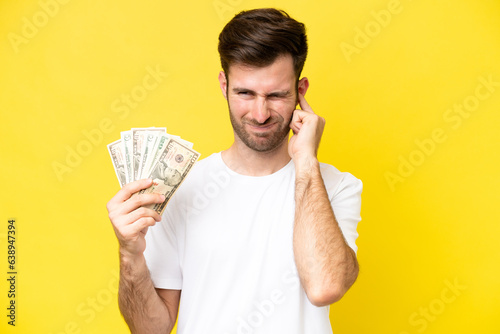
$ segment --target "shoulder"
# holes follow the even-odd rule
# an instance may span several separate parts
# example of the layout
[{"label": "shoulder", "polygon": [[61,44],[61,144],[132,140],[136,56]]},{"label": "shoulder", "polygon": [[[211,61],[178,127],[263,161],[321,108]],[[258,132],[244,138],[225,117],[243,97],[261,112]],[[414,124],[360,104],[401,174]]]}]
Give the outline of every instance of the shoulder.
[{"label": "shoulder", "polygon": [[330,197],[333,197],[341,193],[345,193],[346,191],[350,193],[361,193],[363,185],[361,180],[357,178],[348,172],[341,172],[335,167],[331,165],[324,163],[320,163],[320,168],[321,174]]}]

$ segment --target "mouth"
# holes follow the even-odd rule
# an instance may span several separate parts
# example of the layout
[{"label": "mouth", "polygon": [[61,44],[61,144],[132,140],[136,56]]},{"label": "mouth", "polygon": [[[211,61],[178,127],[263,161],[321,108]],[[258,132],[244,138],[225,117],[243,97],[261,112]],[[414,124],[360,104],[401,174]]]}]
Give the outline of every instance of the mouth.
[{"label": "mouth", "polygon": [[267,132],[273,129],[278,124],[274,122],[273,123],[258,125],[247,123],[248,127],[254,132],[258,133],[262,133]]},{"label": "mouth", "polygon": [[278,123],[272,122],[274,123],[264,124],[259,125],[247,123],[251,128],[259,130],[264,130],[269,129],[276,125]]}]

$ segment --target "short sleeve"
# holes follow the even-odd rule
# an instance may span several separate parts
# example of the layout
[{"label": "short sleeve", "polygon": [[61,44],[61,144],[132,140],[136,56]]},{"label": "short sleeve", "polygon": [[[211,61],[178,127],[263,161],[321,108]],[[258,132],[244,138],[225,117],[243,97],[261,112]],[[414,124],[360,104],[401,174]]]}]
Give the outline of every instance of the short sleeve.
[{"label": "short sleeve", "polygon": [[[153,283],[156,288],[182,290],[182,274],[179,257],[179,247],[176,233],[172,220],[172,216],[168,206],[163,215],[162,220],[155,225],[149,228],[146,237],[146,249],[144,253],[146,261]],[[173,198],[170,204],[173,204]]]},{"label": "short sleeve", "polygon": [[330,199],[335,216],[341,230],[348,245],[357,253],[357,249],[356,240],[358,236],[357,228],[358,224],[361,220],[360,212],[361,210],[361,195],[363,186],[362,181],[356,178],[352,175],[348,173],[342,173],[343,177],[333,193],[334,194],[330,194]]}]

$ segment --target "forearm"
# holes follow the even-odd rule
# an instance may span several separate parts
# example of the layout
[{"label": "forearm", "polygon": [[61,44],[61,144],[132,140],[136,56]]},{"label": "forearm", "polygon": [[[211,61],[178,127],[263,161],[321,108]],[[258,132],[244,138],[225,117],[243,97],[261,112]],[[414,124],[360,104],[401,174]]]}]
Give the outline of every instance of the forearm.
[{"label": "forearm", "polygon": [[144,256],[132,257],[120,253],[120,273],[119,296],[119,304],[120,310],[132,333],[170,333],[174,325],[175,321],[170,314],[165,303],[156,292],[147,267]]},{"label": "forearm", "polygon": [[321,175],[318,161],[310,158],[307,162],[296,163],[295,216],[294,235],[293,240],[295,259],[301,282],[311,302],[317,306],[328,305],[339,300],[356,280],[358,272],[358,265],[354,251],[347,245],[336,219]]}]

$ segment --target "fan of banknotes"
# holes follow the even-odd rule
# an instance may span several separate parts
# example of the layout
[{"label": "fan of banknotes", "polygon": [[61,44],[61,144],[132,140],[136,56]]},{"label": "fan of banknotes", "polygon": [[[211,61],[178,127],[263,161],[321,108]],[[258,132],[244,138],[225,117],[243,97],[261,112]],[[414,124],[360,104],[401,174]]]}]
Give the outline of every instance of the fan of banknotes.
[{"label": "fan of banknotes", "polygon": [[130,130],[121,132],[121,139],[107,145],[117,177],[121,187],[130,182],[141,179],[148,178],[153,179],[153,184],[148,188],[140,191],[139,194],[146,193],[162,193],[166,198],[163,203],[149,206],[161,215],[166,205],[198,159],[200,154],[192,149],[193,144],[174,135],[168,134],[165,128],[149,127],[151,128],[134,128]]}]

